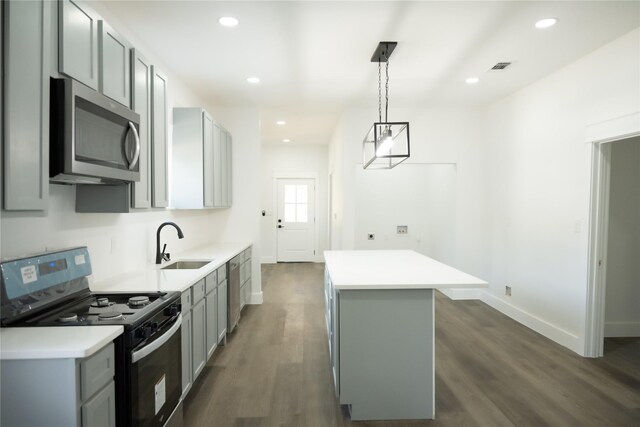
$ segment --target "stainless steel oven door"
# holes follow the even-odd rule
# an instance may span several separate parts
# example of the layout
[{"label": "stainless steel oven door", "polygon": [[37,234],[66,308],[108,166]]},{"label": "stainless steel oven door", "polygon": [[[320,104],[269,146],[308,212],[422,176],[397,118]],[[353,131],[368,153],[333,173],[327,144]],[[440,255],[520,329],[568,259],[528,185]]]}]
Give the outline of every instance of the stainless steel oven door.
[{"label": "stainless steel oven door", "polygon": [[163,426],[178,404],[181,396],[181,317],[179,314],[173,323],[167,326],[159,333],[157,338],[141,347],[134,349],[131,353],[131,401],[133,425],[138,426]]}]

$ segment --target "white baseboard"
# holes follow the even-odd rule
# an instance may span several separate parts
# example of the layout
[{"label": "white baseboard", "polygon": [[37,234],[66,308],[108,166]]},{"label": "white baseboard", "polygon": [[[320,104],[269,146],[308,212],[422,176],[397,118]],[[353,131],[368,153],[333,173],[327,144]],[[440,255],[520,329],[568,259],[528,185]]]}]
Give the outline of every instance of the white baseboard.
[{"label": "white baseboard", "polygon": [[258,305],[263,303],[263,292],[261,291],[257,293],[252,293],[248,302],[248,304],[254,304]]},{"label": "white baseboard", "polygon": [[563,346],[581,355],[584,355],[584,345],[579,337],[541,319],[517,307],[502,299],[495,296],[484,290],[480,291],[480,298],[483,302],[520,323]]},{"label": "white baseboard", "polygon": [[605,322],[604,331],[604,337],[640,337],[640,322]]},{"label": "white baseboard", "polygon": [[465,288],[454,288],[456,289],[448,288],[436,289],[452,300],[479,300],[481,289]]},{"label": "white baseboard", "polygon": [[261,264],[273,264],[277,263],[276,257],[272,256],[262,256],[261,259]]}]

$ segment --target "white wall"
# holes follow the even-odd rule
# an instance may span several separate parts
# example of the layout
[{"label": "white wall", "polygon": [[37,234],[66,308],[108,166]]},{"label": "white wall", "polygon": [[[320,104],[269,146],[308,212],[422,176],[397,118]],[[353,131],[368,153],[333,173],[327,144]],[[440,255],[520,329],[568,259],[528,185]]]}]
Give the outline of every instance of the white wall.
[{"label": "white wall", "polygon": [[611,160],[610,195],[606,281],[605,326],[605,336],[640,336],[640,167],[640,136],[611,144]]},{"label": "white wall", "polygon": [[[488,107],[484,119],[486,126],[485,143],[490,156],[486,169],[489,173],[489,184],[483,195],[490,199],[491,241],[485,248],[491,255],[490,287],[483,300],[539,332],[581,354],[584,350],[584,334],[587,275],[587,240],[589,179],[588,145],[584,142],[586,126],[639,111],[640,85],[640,31],[635,30],[526,88]],[[504,297],[504,285],[512,286],[512,298]]]},{"label": "white wall", "polygon": [[286,174],[293,177],[297,174],[301,177],[309,177],[311,173],[317,175],[316,192],[317,227],[316,246],[316,262],[323,262],[322,252],[327,248],[328,190],[328,146],[265,145],[262,149],[261,174],[261,200],[260,211],[264,210],[266,214],[261,220],[262,263],[275,263],[277,254],[276,225],[276,216],[277,210],[274,177],[280,174]]},{"label": "white wall", "polygon": [[[489,277],[489,257],[485,249],[488,236],[485,202],[485,183],[486,169],[484,159],[481,113],[479,109],[466,108],[412,109],[398,109],[390,110],[393,120],[410,121],[411,157],[396,169],[415,164],[456,164],[455,202],[449,214],[455,225],[451,235],[443,237],[450,241],[453,250],[444,252],[442,261],[482,278]],[[356,234],[356,225],[365,213],[357,213],[357,186],[356,171],[362,167],[362,140],[376,117],[375,110],[352,109],[345,112],[331,142],[329,153],[330,172],[334,174],[334,185],[338,187],[334,193],[334,216],[332,233],[333,249],[354,249],[362,233]],[[423,190],[421,182],[408,182],[399,191],[403,191],[407,198]],[[382,173],[393,171],[378,171]]]},{"label": "white wall", "polygon": [[[413,164],[399,166],[391,170],[363,170],[360,164],[355,167],[356,195],[355,249],[411,249],[441,261],[453,259],[455,255],[454,240],[450,237],[455,234],[455,217],[450,213],[455,212],[456,167],[452,164]],[[397,226],[408,226],[408,234],[398,234]],[[369,241],[368,234],[374,234],[374,239]],[[406,191],[409,185],[412,191]]]},{"label": "white wall", "polygon": [[[121,275],[155,261],[155,232],[159,224],[166,220],[175,221],[183,230],[186,238],[178,240],[173,229],[164,229],[162,236],[174,258],[183,250],[218,241],[254,241],[254,256],[260,260],[260,236],[258,211],[260,143],[258,110],[224,108],[200,98],[197,93],[173,75],[169,65],[158,62],[155,52],[162,46],[146,46],[139,42],[133,30],[124,27],[108,11],[107,5],[95,2],[90,5],[150,60],[168,75],[169,81],[168,91],[169,129],[172,128],[172,107],[203,106],[233,134],[233,208],[224,210],[180,211],[160,209],[141,210],[126,214],[75,214],[75,188],[70,186],[50,185],[49,211],[45,213],[21,212],[2,212],[0,222],[1,241],[0,256],[5,257],[38,252],[51,248],[85,245],[89,247],[94,270],[92,280],[97,281]],[[261,302],[261,279],[259,262],[253,264],[252,303]]]}]

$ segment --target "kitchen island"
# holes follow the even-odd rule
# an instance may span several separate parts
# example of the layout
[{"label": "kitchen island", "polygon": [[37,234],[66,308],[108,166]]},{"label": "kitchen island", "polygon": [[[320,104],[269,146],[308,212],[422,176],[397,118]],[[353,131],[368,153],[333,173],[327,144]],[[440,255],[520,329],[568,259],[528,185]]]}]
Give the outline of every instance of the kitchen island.
[{"label": "kitchen island", "polygon": [[331,363],[336,394],[341,404],[348,405],[352,420],[434,419],[435,415],[435,331],[434,288],[463,288],[486,287],[486,282],[411,250],[372,250],[368,251],[325,251],[325,310]]}]

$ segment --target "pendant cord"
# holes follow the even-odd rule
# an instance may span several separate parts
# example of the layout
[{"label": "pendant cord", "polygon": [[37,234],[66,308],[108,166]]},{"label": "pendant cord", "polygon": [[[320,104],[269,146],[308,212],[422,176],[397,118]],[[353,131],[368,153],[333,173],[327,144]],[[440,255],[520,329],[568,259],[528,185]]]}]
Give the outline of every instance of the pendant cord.
[{"label": "pendant cord", "polygon": [[381,63],[379,60],[378,65],[378,90],[379,118],[379,122],[382,122],[382,117],[381,96]]},{"label": "pendant cord", "polygon": [[385,96],[385,122],[388,122],[388,114],[389,94],[389,60],[387,60],[386,65],[386,75]]}]

